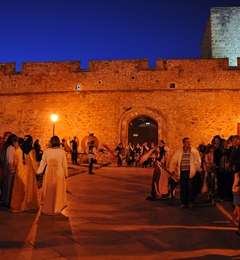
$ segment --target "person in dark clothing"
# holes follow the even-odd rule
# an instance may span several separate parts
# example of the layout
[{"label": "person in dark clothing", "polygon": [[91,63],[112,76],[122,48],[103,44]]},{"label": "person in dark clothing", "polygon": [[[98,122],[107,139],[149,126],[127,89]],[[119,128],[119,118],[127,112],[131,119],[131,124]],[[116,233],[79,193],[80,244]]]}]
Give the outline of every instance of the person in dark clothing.
[{"label": "person in dark clothing", "polygon": [[231,169],[235,172],[240,172],[240,136],[238,135],[234,135],[232,139],[232,150],[229,162]]},{"label": "person in dark clothing", "polygon": [[239,135],[235,135],[234,137],[233,135],[232,144],[233,146],[232,151],[229,162],[229,165],[232,171],[231,172],[231,180],[233,185],[233,178],[235,173],[240,172],[240,137]]},{"label": "person in dark clothing", "polygon": [[119,144],[116,148],[115,150],[117,155],[118,161],[118,166],[122,166],[123,155],[125,150],[123,146],[123,143],[119,143]]},{"label": "person in dark clothing", "polygon": [[89,161],[89,174],[94,174],[93,170],[92,172],[93,164],[97,162],[96,158],[97,152],[96,147],[94,145],[94,141],[93,139],[90,143],[90,144],[87,148],[85,152],[87,153]]},{"label": "person in dark clothing", "polygon": [[163,140],[160,140],[159,146],[158,149],[158,155],[157,160],[164,164],[166,167],[166,155],[169,150],[169,148],[168,148]]},{"label": "person in dark clothing", "polygon": [[218,175],[219,181],[218,179],[219,191],[219,195],[221,200],[224,200],[225,198],[228,200],[232,201],[233,197],[232,192],[233,178],[233,174],[231,173],[231,169],[228,164],[231,155],[231,151],[232,150],[228,149],[228,144],[226,140],[223,140],[222,147],[221,146],[222,153],[222,157],[221,157],[218,171]]},{"label": "person in dark clothing", "polygon": [[130,167],[131,167],[134,162],[135,148],[133,143],[131,142],[129,142],[129,144],[126,148],[126,158],[127,166]]},{"label": "person in dark clothing", "polygon": [[198,150],[201,157],[202,157],[202,156],[206,151],[207,147],[204,143],[203,141],[200,145],[199,143]]},{"label": "person in dark clothing", "polygon": [[137,143],[135,147],[135,152],[134,150],[135,156],[134,154],[135,160],[135,166],[138,167],[139,166],[139,162],[141,153],[141,143]]},{"label": "person in dark clothing", "polygon": [[37,162],[40,162],[42,158],[43,152],[41,149],[41,147],[39,143],[39,139],[36,139],[33,146],[35,150],[36,154],[36,158]]},{"label": "person in dark clothing", "polygon": [[25,162],[24,155],[24,154],[28,154],[33,148],[34,150],[33,144],[33,140],[32,136],[28,135],[25,135],[24,138],[24,142],[23,142],[21,146],[20,144],[21,149],[24,151],[23,156],[23,163]]},{"label": "person in dark clothing", "polygon": [[[223,139],[218,135],[214,136],[214,137],[212,141],[212,143],[214,147],[214,160],[213,160],[216,166],[216,170],[217,184],[217,193],[219,190],[219,185],[222,185],[220,184],[219,184],[219,180],[221,180],[221,177],[219,175],[219,170],[220,160],[223,155],[222,148]],[[222,198],[221,199],[222,201]]]},{"label": "person in dark clothing", "polygon": [[72,163],[78,165],[79,165],[77,161],[78,154],[78,150],[77,148],[78,148],[77,138],[75,135],[74,138],[71,142],[72,146],[71,144],[72,159]]}]

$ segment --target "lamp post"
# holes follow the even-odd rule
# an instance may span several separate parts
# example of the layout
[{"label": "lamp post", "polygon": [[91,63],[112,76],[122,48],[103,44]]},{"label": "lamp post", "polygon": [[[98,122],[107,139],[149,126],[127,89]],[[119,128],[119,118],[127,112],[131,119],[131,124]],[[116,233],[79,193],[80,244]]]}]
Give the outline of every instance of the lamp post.
[{"label": "lamp post", "polygon": [[58,115],[54,112],[51,116],[51,119],[53,123],[53,137],[55,134],[55,123],[58,119]]}]

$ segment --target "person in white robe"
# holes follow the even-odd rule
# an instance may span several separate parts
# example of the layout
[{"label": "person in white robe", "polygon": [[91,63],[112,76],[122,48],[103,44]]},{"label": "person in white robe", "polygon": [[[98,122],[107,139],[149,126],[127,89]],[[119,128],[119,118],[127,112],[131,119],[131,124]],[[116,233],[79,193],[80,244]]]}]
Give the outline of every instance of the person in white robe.
[{"label": "person in white robe", "polygon": [[66,191],[66,181],[65,179],[68,175],[68,169],[66,157],[66,154],[64,150],[60,148],[60,140],[58,136],[53,136],[51,139],[51,147],[47,148],[43,153],[42,159],[39,167],[37,171],[38,174],[44,173],[42,188],[42,192],[41,205],[42,203],[41,213],[47,215],[59,215],[63,209],[67,206]]},{"label": "person in white robe", "polygon": [[12,193],[12,189],[14,180],[15,173],[15,169],[13,164],[14,160],[15,149],[18,147],[18,138],[15,134],[11,134],[4,145],[3,151],[4,165],[4,173],[2,187],[2,192],[1,205],[9,207],[10,205]]}]

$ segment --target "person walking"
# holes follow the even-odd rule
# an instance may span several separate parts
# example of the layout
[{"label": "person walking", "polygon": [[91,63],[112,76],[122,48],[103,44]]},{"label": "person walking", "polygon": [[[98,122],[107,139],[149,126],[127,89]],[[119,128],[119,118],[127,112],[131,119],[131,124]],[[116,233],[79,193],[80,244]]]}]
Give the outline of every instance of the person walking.
[{"label": "person walking", "polygon": [[37,171],[38,174],[42,174],[46,166],[46,169],[44,175],[42,187],[42,196],[41,200],[42,206],[41,213],[47,215],[59,215],[63,209],[67,206],[66,191],[66,182],[65,178],[68,177],[68,169],[66,157],[66,154],[64,150],[60,148],[60,140],[58,136],[53,136],[50,141],[51,147],[47,148],[43,153],[42,159],[39,167]]},{"label": "person walking", "polygon": [[199,153],[196,149],[191,146],[191,142],[189,137],[184,137],[182,143],[183,141],[183,147],[177,150],[173,156],[170,163],[170,171],[173,175],[177,175],[180,180],[180,192],[181,208],[185,208],[189,206],[189,208],[193,208],[194,198],[194,181],[193,177],[195,176],[196,172],[200,170],[201,164],[201,159]]},{"label": "person walking", "polygon": [[97,162],[96,158],[97,152],[96,147],[94,145],[94,141],[93,139],[90,143],[90,144],[87,148],[85,152],[87,153],[89,162],[89,174],[94,174],[94,172],[92,170],[93,166],[94,165],[92,164]]}]

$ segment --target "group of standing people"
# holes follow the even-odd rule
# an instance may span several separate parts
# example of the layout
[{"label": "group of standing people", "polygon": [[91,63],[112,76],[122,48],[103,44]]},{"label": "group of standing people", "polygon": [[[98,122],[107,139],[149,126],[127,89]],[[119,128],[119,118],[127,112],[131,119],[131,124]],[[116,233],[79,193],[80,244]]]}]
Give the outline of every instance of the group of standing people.
[{"label": "group of standing people", "polygon": [[187,137],[183,139],[183,147],[177,150],[173,156],[170,163],[170,173],[178,177],[180,184],[180,192],[181,208],[187,208],[185,207],[193,208],[195,195],[194,188],[194,178],[197,173],[201,172],[204,174],[203,179],[202,193],[206,193],[213,196],[219,196],[221,201],[228,200],[232,202],[234,209],[233,213],[236,217],[235,220],[239,222],[238,227],[237,234],[240,235],[240,180],[239,176],[240,172],[240,135],[230,136],[227,141],[216,134],[210,144],[204,147],[201,145],[198,150],[192,147],[190,139]]},{"label": "group of standing people", "polygon": [[[123,166],[123,162],[124,158],[128,167],[136,166],[137,167],[141,166],[146,168],[150,166],[155,167],[155,163],[158,159],[158,161],[164,161],[165,163],[169,150],[169,148],[168,148],[163,140],[160,140],[159,145],[155,145],[152,141],[148,147],[148,144],[145,140],[142,144],[140,143],[135,144],[131,142],[129,142],[125,149],[123,143],[119,143],[115,150],[117,158],[117,162],[118,166]],[[144,160],[142,164],[140,164],[140,160],[142,156],[143,156],[151,150],[152,152],[150,157],[146,158],[146,160]]]},{"label": "group of standing people", "polygon": [[[231,136],[226,140],[217,135],[213,139],[211,143],[206,148],[206,150],[203,154],[203,164],[205,172],[205,180],[206,178],[210,188],[210,194],[212,195],[217,193],[219,196],[221,201],[226,200],[231,201],[233,205],[234,209],[233,213],[236,221],[240,221],[240,183],[239,179],[240,171],[240,136],[238,135]],[[240,230],[238,230],[238,234],[240,235]]]},{"label": "group of standing people", "polygon": [[[0,163],[2,173],[1,194],[1,205],[9,208],[9,212],[19,212],[28,211],[33,209],[38,210],[42,204],[41,213],[48,215],[57,215],[61,213],[62,209],[66,207],[67,203],[66,198],[66,184],[65,179],[68,175],[68,171],[66,155],[65,151],[60,148],[60,142],[59,137],[53,136],[50,141],[50,146],[42,152],[38,139],[33,145],[33,136],[27,135],[23,138],[18,138],[16,135],[9,132],[4,134],[0,149],[1,149],[1,158]],[[38,192],[37,175],[44,175],[42,187],[42,195],[40,200]]]}]

